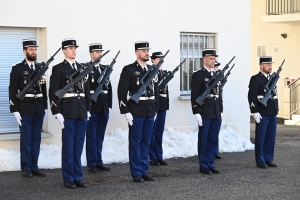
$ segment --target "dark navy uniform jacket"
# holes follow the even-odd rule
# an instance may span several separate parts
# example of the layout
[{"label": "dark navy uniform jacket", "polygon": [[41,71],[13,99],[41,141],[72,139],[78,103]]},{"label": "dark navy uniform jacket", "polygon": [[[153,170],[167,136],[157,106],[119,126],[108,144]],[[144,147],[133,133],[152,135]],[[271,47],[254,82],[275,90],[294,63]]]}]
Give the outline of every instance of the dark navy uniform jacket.
[{"label": "dark navy uniform jacket", "polygon": [[[157,100],[159,95],[157,85],[156,83],[152,84],[151,88],[154,87],[154,91],[151,91],[147,86],[147,93],[141,96],[144,97],[156,97],[152,100],[139,100],[139,102],[137,105],[132,99],[131,101],[130,96],[136,93],[141,86],[140,81],[145,73],[143,69],[136,60],[135,62],[131,64],[124,67],[121,73],[119,82],[118,87],[118,94],[119,104],[121,115],[130,112],[133,116],[146,117],[154,117],[157,112],[158,108],[158,102]],[[148,68],[150,67],[148,64]]]},{"label": "dark navy uniform jacket", "polygon": [[[96,103],[92,101],[91,104],[91,113],[101,114],[105,114],[109,113],[109,108],[112,108],[112,87],[110,81],[109,81],[108,85],[108,89],[103,86],[103,90],[107,91],[107,93],[99,94]],[[89,74],[89,83],[90,89],[91,91],[95,91],[98,86],[98,85],[97,81],[100,75],[100,71],[94,66],[92,71]],[[101,65],[100,66],[101,72],[103,72],[105,66]]]},{"label": "dark navy uniform jacket", "polygon": [[[64,61],[54,66],[53,65],[52,74],[50,80],[49,95],[51,110],[53,115],[60,113],[66,118],[79,119],[87,118],[87,111],[90,111],[90,106],[91,102],[90,91],[88,81],[83,84],[83,89],[80,89],[77,82],[72,89],[67,92],[70,93],[84,93],[86,97],[73,97],[63,98],[60,100],[55,96],[55,92],[62,88],[70,81],[69,78],[70,75],[76,71],[72,67],[66,59]],[[75,62],[78,70],[81,66],[82,67],[79,63]]]},{"label": "dark navy uniform jacket", "polygon": [[[40,77],[40,80],[36,82],[33,86],[32,90],[26,94],[42,94],[44,97],[26,97],[22,100],[18,99],[16,96],[19,91],[22,91],[27,84],[28,83],[26,79],[31,72],[31,70],[27,63],[25,59],[23,61],[13,66],[10,75],[9,95],[10,107],[10,112],[20,112],[21,115],[33,116],[35,107],[37,108],[38,113],[40,116],[45,114],[45,109],[47,109],[47,99],[46,81],[45,76]],[[35,62],[35,69],[38,69],[40,66],[40,64]]]},{"label": "dark navy uniform jacket", "polygon": [[[169,110],[169,96],[168,85],[167,85],[164,87],[159,89],[159,97],[158,110]],[[168,74],[167,70],[160,70],[158,73],[158,83],[162,81],[163,77]]]},{"label": "dark navy uniform jacket", "polygon": [[[198,113],[200,114],[202,118],[213,119],[221,119],[221,113],[223,112],[223,108],[222,99],[219,94],[219,98],[213,97],[205,99],[202,105],[197,104],[195,100],[206,90],[206,86],[205,86],[209,79],[212,77],[210,72],[208,71],[203,67],[203,68],[193,73],[191,83],[191,102],[193,114],[197,114]],[[215,88],[215,91],[218,92],[218,84]],[[212,91],[211,89],[210,94],[214,94],[213,89]]]},{"label": "dark navy uniform jacket", "polygon": [[249,85],[248,98],[249,105],[250,107],[251,113],[255,113],[259,112],[262,115],[277,115],[278,113],[278,107],[277,90],[274,94],[272,91],[272,94],[273,98],[268,100],[267,105],[267,107],[266,107],[260,103],[259,104],[259,99],[263,98],[266,92],[266,88],[265,87],[267,84],[268,80],[265,75],[261,72],[259,72],[259,73],[251,77]]}]

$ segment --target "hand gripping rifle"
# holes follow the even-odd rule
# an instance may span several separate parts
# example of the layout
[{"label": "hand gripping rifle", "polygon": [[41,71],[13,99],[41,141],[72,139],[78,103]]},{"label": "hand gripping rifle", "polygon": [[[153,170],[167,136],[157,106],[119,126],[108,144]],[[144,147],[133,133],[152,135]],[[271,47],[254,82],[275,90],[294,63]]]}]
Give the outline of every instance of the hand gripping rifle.
[{"label": "hand gripping rifle", "polygon": [[147,85],[148,87],[157,73],[158,73],[160,65],[164,62],[164,59],[169,52],[169,49],[161,58],[161,60],[156,64],[158,65],[153,64],[143,77],[140,80],[141,86],[137,92],[133,95],[131,99],[136,103],[138,104],[139,102],[139,98],[142,97],[140,96],[146,92]]},{"label": "hand gripping rifle", "polygon": [[229,64],[235,59],[235,55],[229,62],[222,70],[218,70],[214,75],[206,84],[206,89],[195,101],[200,105],[202,105],[205,99],[209,97],[210,93],[211,90],[218,84],[220,80],[224,78],[224,72],[229,68]]},{"label": "hand gripping rifle", "polygon": [[22,91],[19,92],[16,96],[18,99],[23,100],[26,94],[33,89],[33,84],[37,82],[40,78],[46,71],[49,67],[50,63],[54,60],[55,55],[59,52],[61,48],[59,48],[55,53],[54,55],[50,57],[50,58],[46,63],[42,62],[39,67],[35,67],[37,68],[32,72],[31,71],[30,75],[26,78],[27,84]]},{"label": "hand gripping rifle", "polygon": [[158,85],[159,89],[165,87],[174,76],[174,74],[179,70],[179,66],[180,68],[181,66],[186,60],[182,61],[172,72],[168,72],[165,76],[163,76],[162,80]]},{"label": "hand gripping rifle", "polygon": [[[85,65],[78,69],[73,73],[69,76],[69,82],[61,89],[55,92],[55,96],[57,96],[60,100],[63,98],[64,94],[68,92],[73,86],[84,78],[89,72],[93,70],[93,66],[100,62],[101,58],[105,56],[109,51],[108,49],[102,56],[101,56],[95,60],[92,64],[90,63],[86,63]],[[78,75],[75,77],[73,76]]]},{"label": "hand gripping rifle", "polygon": [[93,102],[97,102],[97,99],[98,95],[103,93],[103,87],[104,85],[107,90],[108,88],[108,81],[109,77],[111,74],[113,70],[113,66],[116,62],[116,58],[117,58],[120,52],[120,49],[117,54],[113,60],[110,65],[105,66],[105,68],[97,80],[98,85],[96,89],[92,95],[91,94],[91,99]]},{"label": "hand gripping rifle", "polygon": [[228,76],[232,73],[231,72],[232,68],[236,65],[234,64],[229,70],[221,81],[221,85],[219,86],[219,90],[223,90],[224,85],[226,84]]},{"label": "hand gripping rifle", "polygon": [[274,94],[275,93],[277,92],[274,92],[275,87],[280,77],[279,75],[282,69],[282,67],[285,61],[285,59],[284,59],[281,65],[278,69],[276,73],[275,71],[271,76],[266,86],[265,85],[266,91],[266,92],[264,96],[259,102],[266,107],[267,107],[267,101],[270,99],[272,99],[272,90]]}]

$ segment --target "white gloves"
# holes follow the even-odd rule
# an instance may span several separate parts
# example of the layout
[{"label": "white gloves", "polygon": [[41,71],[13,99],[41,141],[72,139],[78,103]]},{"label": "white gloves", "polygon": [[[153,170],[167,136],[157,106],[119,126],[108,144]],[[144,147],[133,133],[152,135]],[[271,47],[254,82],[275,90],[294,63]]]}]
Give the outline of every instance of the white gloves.
[{"label": "white gloves", "polygon": [[202,119],[201,115],[198,113],[193,116],[195,116],[199,126],[203,126]]},{"label": "white gloves", "polygon": [[221,119],[223,119],[223,113],[221,113]]},{"label": "white gloves", "polygon": [[47,110],[45,108],[45,113],[43,121],[44,121],[47,115]]},{"label": "white gloves", "polygon": [[124,115],[126,119],[127,120],[129,125],[132,126],[133,124],[133,117],[131,113],[129,112],[130,113],[125,113]]},{"label": "white gloves", "polygon": [[55,114],[55,116],[59,123],[61,127],[61,129],[64,129],[64,118],[62,114],[58,113],[59,114]]},{"label": "white gloves", "polygon": [[261,115],[259,114],[261,113],[256,112],[258,113],[253,113],[253,116],[256,122],[256,123],[260,123],[260,119],[262,119]]},{"label": "white gloves", "polygon": [[21,119],[22,121],[22,119],[19,112],[13,112],[14,115],[19,125],[22,126]]},{"label": "white gloves", "polygon": [[87,111],[87,119],[90,120],[91,115],[89,111]]}]

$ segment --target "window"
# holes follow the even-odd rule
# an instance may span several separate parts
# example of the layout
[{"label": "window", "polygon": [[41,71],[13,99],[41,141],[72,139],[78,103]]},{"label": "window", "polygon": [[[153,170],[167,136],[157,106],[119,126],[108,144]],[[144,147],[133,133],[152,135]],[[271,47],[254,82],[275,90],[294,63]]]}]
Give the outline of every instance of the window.
[{"label": "window", "polygon": [[9,104],[8,89],[11,69],[13,64],[23,61],[24,57],[22,43],[22,39],[33,38],[37,38],[37,28],[18,28],[4,27],[0,27],[0,78],[1,76],[0,86],[0,133],[10,133],[19,132],[19,127],[17,122],[12,113],[10,113]]},{"label": "window", "polygon": [[180,75],[181,73],[180,82],[180,96],[190,95],[191,93],[191,78],[194,71],[198,70],[203,67],[202,56],[202,50],[206,49],[207,48],[216,48],[216,35],[207,33],[199,34],[181,33],[180,38],[180,44],[181,60],[182,62],[185,58],[187,60],[186,61],[182,66],[180,69]]},{"label": "window", "polygon": [[266,56],[266,46],[257,46],[257,57],[264,56]]}]

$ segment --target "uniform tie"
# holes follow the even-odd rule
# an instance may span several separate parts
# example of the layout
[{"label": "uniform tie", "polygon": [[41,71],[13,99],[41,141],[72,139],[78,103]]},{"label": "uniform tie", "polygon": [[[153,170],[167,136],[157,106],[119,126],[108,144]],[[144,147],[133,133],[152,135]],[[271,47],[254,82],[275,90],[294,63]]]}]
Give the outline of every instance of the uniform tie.
[{"label": "uniform tie", "polygon": [[270,79],[270,75],[267,75],[267,79],[269,80]]},{"label": "uniform tie", "polygon": [[75,64],[76,63],[72,63],[73,68],[76,72]]},{"label": "uniform tie", "polygon": [[31,64],[30,67],[31,71],[33,71],[33,64]]},{"label": "uniform tie", "polygon": [[146,67],[143,67],[143,70],[146,74]]}]

